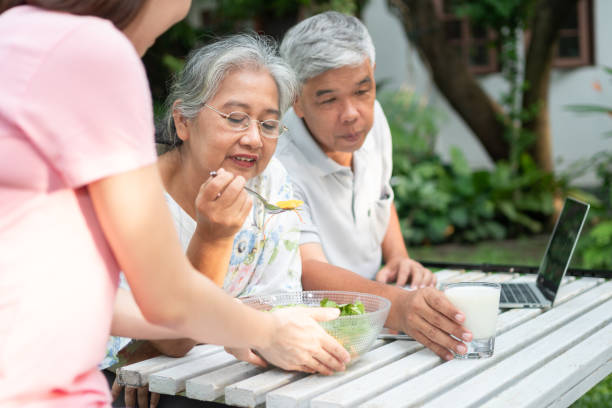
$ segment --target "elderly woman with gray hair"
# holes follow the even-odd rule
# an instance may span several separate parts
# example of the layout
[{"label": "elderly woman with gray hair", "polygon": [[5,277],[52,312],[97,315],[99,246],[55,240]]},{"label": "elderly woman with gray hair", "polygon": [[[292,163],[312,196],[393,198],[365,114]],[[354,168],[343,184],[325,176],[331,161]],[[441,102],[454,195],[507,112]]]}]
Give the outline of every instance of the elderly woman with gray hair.
[{"label": "elderly woman with gray hair", "polygon": [[[165,196],[181,242],[192,264],[200,271],[227,271],[209,277],[231,295],[237,297],[248,295],[301,290],[301,260],[299,252],[300,218],[295,212],[287,212],[274,215],[267,213],[259,201],[253,202],[242,188],[248,186],[272,202],[293,199],[293,191],[284,167],[273,156],[278,139],[283,137],[285,129],[278,120],[294,100],[297,84],[293,71],[276,53],[274,41],[254,35],[234,35],[198,49],[190,54],[182,71],[175,80],[168,98],[164,130],[158,135],[157,142],[166,145],[167,151],[159,157],[158,166],[165,189]],[[343,350],[329,346],[327,355],[314,356],[310,364],[293,368],[305,371],[329,374],[342,368],[349,355]],[[131,339],[111,338],[102,369],[120,362],[134,361],[127,348],[119,353]],[[153,344],[158,351],[174,356],[182,355],[194,345],[194,341],[183,339],[145,343],[144,350]],[[251,350],[229,350],[240,358],[255,364],[267,364]],[[139,396],[148,394],[146,389],[138,389]],[[120,388],[116,383],[113,388],[116,397]],[[330,344],[340,346],[333,338],[329,337]]]}]

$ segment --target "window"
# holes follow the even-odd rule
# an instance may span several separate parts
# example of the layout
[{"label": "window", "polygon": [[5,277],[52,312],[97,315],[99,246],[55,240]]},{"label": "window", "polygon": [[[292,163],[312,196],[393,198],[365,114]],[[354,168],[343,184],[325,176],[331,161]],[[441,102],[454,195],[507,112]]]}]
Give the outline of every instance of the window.
[{"label": "window", "polygon": [[494,31],[471,25],[466,18],[460,18],[453,14],[452,11],[456,1],[452,0],[433,0],[443,26],[446,38],[469,65],[470,71],[476,74],[492,73],[499,70],[498,64],[497,49],[492,46],[496,37]]},{"label": "window", "polygon": [[578,0],[576,13],[572,13],[569,19],[563,25],[559,33],[559,43],[552,66],[565,68],[583,66],[592,64],[592,0]]},{"label": "window", "polygon": [[[469,65],[472,73],[479,74],[490,73],[499,71],[498,49],[493,46],[496,36],[494,31],[472,26],[466,18],[460,18],[453,14],[454,5],[458,4],[456,0],[432,0],[442,23],[446,38]],[[592,0],[578,0],[576,12],[571,14],[569,19],[564,23],[559,33],[559,41],[553,62],[554,67],[568,68],[589,65],[593,63],[592,40]],[[527,32],[525,38],[527,42],[530,34]]]}]

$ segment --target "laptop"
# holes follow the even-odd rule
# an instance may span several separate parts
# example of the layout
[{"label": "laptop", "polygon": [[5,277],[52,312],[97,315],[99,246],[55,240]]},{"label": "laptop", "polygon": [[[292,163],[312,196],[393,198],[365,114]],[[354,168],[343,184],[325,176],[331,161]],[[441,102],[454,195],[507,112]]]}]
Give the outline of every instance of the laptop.
[{"label": "laptop", "polygon": [[501,283],[500,308],[539,308],[552,306],[563,278],[566,272],[583,226],[589,209],[589,205],[569,197],[565,199],[563,208],[556,223],[545,252],[539,267],[536,283]]}]

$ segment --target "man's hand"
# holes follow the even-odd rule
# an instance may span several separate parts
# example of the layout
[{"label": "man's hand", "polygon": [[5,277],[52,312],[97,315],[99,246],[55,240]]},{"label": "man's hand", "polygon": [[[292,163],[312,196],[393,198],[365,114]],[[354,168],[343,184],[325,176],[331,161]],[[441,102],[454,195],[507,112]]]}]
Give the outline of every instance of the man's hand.
[{"label": "man's hand", "polygon": [[[137,387],[126,386],[125,388],[124,399],[126,408],[157,408],[160,398],[160,393],[151,392],[150,404],[149,401],[149,394],[148,385]],[[116,377],[111,389],[112,400],[115,401],[119,396],[124,386],[120,385]]]},{"label": "man's hand", "polygon": [[397,286],[405,286],[410,280],[410,286],[414,289],[436,285],[436,278],[433,273],[418,262],[406,257],[396,257],[388,261],[385,266],[379,270],[376,276],[376,281],[384,283],[395,282]]},{"label": "man's hand", "polygon": [[472,341],[472,333],[460,325],[465,321],[465,317],[445,296],[441,291],[428,287],[413,291],[405,291],[398,300],[395,313],[399,313],[401,330],[410,335],[442,358],[448,360],[453,358],[452,350],[459,354],[464,354],[467,350],[463,343],[452,338],[451,335],[464,341]]}]

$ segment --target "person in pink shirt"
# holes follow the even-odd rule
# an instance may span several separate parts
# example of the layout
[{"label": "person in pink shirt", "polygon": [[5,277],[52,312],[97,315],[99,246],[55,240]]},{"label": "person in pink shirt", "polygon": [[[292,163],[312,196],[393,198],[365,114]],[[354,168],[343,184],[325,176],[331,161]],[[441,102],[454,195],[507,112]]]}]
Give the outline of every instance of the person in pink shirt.
[{"label": "person in pink shirt", "polygon": [[[161,33],[187,14],[190,0],[48,0],[0,1],[0,237],[0,407],[91,407],[110,406],[107,382],[96,368],[103,355],[109,333],[127,337],[156,339],[188,337],[198,341],[257,351],[265,360],[282,368],[324,373],[344,369],[349,354],[315,322],[337,317],[337,310],[291,308],[272,313],[258,312],[237,302],[192,267],[181,249],[163,194],[163,189],[155,162],[151,99],[143,66],[139,58]],[[227,237],[203,243],[215,261],[207,267],[226,271],[233,235],[239,230],[253,203],[244,191],[245,178],[221,170],[199,192],[225,216],[212,227],[226,232]],[[115,297],[119,269],[124,271],[133,293]]]}]

